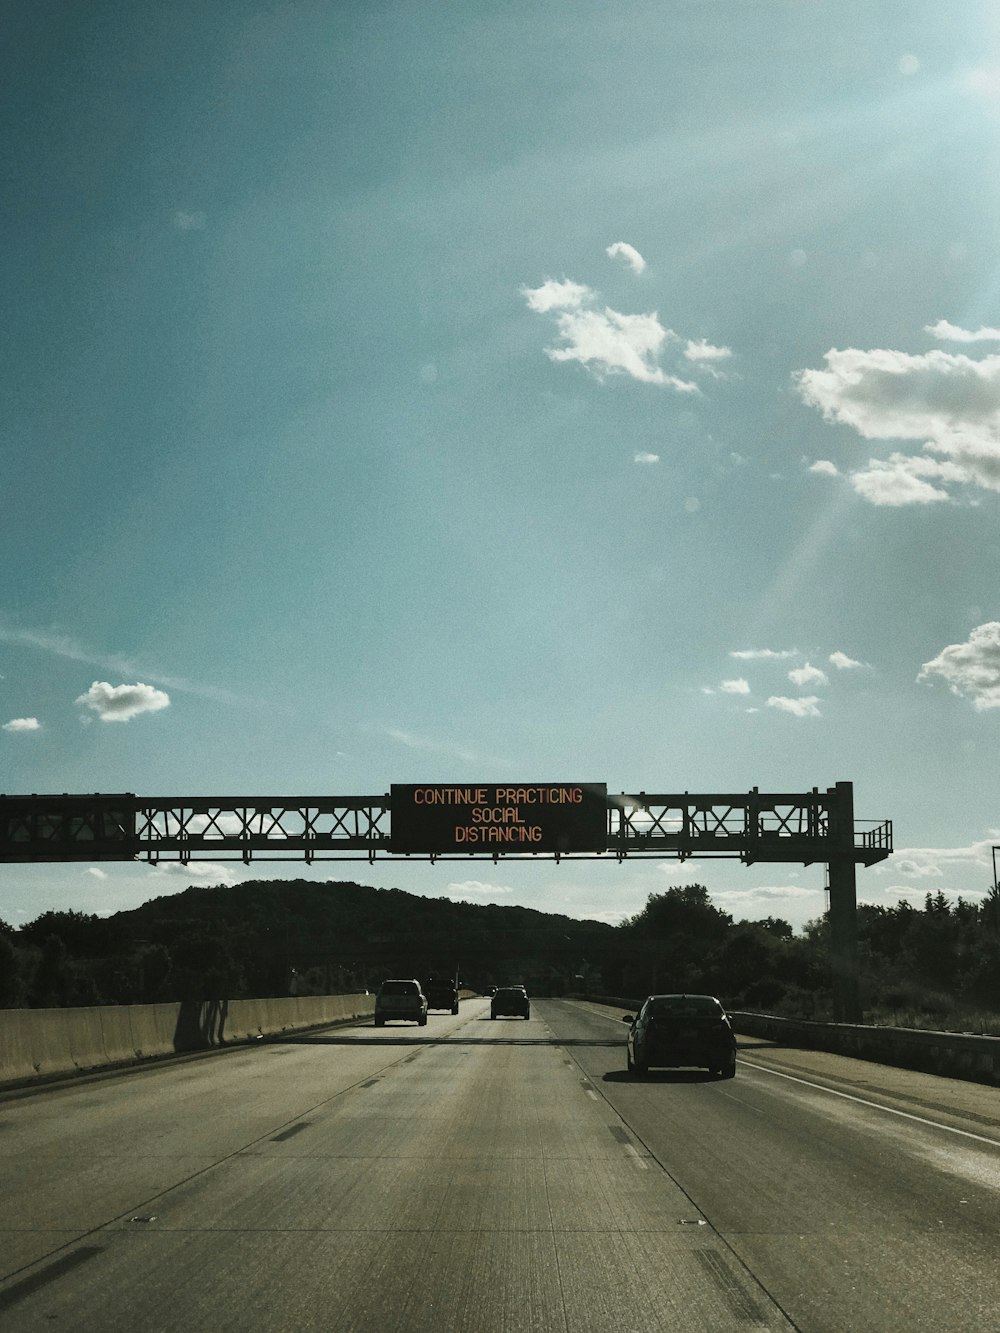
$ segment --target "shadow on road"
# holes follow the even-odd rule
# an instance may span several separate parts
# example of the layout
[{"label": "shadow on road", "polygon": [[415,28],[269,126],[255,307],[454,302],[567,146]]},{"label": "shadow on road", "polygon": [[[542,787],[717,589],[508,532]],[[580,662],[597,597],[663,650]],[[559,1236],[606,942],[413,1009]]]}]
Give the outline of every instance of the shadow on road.
[{"label": "shadow on road", "polygon": [[616,1083],[667,1084],[688,1084],[720,1081],[715,1074],[703,1069],[685,1069],[655,1070],[643,1075],[623,1069],[606,1073],[601,1081]]},{"label": "shadow on road", "polygon": [[408,1030],[401,1027],[391,1030],[392,1035],[369,1036],[363,1035],[327,1035],[307,1034],[303,1035],[287,1034],[266,1039],[272,1044],[297,1044],[343,1046],[446,1046],[467,1045],[474,1046],[495,1045],[563,1047],[609,1047],[624,1048],[621,1040],[600,1040],[548,1037],[523,1037],[492,1035],[472,1036],[450,1035],[423,1035],[423,1029]]}]

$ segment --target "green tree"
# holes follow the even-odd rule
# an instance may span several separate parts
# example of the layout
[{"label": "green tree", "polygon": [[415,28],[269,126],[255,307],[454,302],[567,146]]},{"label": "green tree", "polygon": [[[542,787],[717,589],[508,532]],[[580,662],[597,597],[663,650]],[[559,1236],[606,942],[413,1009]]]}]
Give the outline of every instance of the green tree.
[{"label": "green tree", "polygon": [[15,945],[13,932],[0,931],[0,1008],[22,1008],[26,1002],[25,983],[25,962],[22,952]]},{"label": "green tree", "polygon": [[709,944],[722,940],[732,923],[732,918],[712,904],[707,887],[700,884],[670,887],[663,893],[649,895],[644,909],[627,922],[627,927],[640,937],[663,939],[681,937],[693,943]]},{"label": "green tree", "polygon": [[69,1003],[73,988],[72,972],[66,945],[58,934],[49,934],[40,943],[40,957],[33,979],[30,998],[31,1007],[41,1008],[62,1007]]}]

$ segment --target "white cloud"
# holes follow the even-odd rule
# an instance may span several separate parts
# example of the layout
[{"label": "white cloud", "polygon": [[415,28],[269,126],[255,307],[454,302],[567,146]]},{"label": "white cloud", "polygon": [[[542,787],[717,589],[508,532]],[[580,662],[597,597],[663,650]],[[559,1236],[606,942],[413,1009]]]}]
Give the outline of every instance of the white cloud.
[{"label": "white cloud", "polygon": [[943,872],[939,865],[928,862],[921,862],[917,860],[903,857],[894,856],[892,863],[893,869],[895,873],[916,878],[930,877],[939,878],[943,876]]},{"label": "white cloud", "polygon": [[647,452],[637,452],[634,456],[634,461],[636,464],[649,465],[657,464],[660,460],[660,456],[656,454]]},{"label": "white cloud", "polygon": [[992,880],[991,849],[998,833],[993,839],[980,840],[964,847],[946,848],[922,848],[906,847],[897,849],[892,856],[874,868],[877,875],[891,875],[900,874],[916,878],[938,878],[948,873],[967,868],[988,870],[987,880]]},{"label": "white cloud", "polygon": [[588,287],[568,280],[558,281],[550,279],[534,290],[523,286],[520,290],[530,309],[540,313],[546,313],[556,310],[578,309],[586,302],[593,300],[596,294]]},{"label": "white cloud", "polygon": [[697,393],[697,386],[667,374],[657,363],[663,347],[672,334],[660,324],[656,314],[627,315],[608,308],[602,311],[588,310],[562,313],[558,319],[560,334],[568,346],[545,349],[551,360],[562,362],[576,361],[588,368],[599,378],[605,375],[624,374],[640,382],[670,386],[679,391]]},{"label": "white cloud", "polygon": [[910,456],[894,453],[886,460],[870,460],[867,467],[851,474],[851,484],[857,493],[877,506],[899,507],[910,504],[927,504],[950,500],[949,492],[930,483],[926,477],[963,483],[969,480],[968,473],[955,465],[921,456]]},{"label": "white cloud", "polygon": [[91,867],[87,870],[87,874],[99,880],[108,880],[108,875],[104,870],[98,867]]},{"label": "white cloud", "polygon": [[979,358],[937,350],[919,356],[891,350],[833,349],[825,355],[826,369],[805,369],[796,376],[802,400],[820,410],[828,421],[849,425],[865,439],[923,441],[923,455],[909,456],[895,452],[888,460],[873,460],[850,478],[857,492],[874,505],[894,505],[935,502],[949,498],[948,485],[967,485],[1000,492],[1000,354]]},{"label": "white cloud", "polygon": [[814,667],[808,661],[804,666],[789,671],[788,678],[793,684],[800,688],[811,685],[816,686],[824,686],[828,684],[828,677],[821,669]]},{"label": "white cloud", "polygon": [[632,246],[625,242],[616,242],[607,247],[606,254],[611,258],[619,257],[629,265],[634,273],[639,274],[645,270],[646,262],[640,253]]},{"label": "white cloud", "polygon": [[9,733],[18,733],[31,732],[39,730],[41,725],[37,718],[31,717],[13,718],[2,726],[2,730]]},{"label": "white cloud", "polygon": [[219,863],[192,861],[186,864],[178,861],[157,863],[151,870],[149,878],[185,878],[224,884],[232,884],[238,881],[237,871],[224,863]]},{"label": "white cloud", "polygon": [[722,681],[719,688],[723,693],[745,695],[751,692],[749,683],[744,678],[736,678]]},{"label": "white cloud", "polygon": [[169,706],[170,700],[166,693],[146,684],[112,686],[108,682],[94,681],[87,692],[77,698],[75,702],[92,710],[105,722],[126,722],[143,713],[159,711]]},{"label": "white cloud", "polygon": [[975,708],[979,711],[1000,707],[1000,622],[988,622],[974,629],[965,643],[946,646],[935,658],[923,664],[917,679],[923,681],[938,677],[947,683],[952,693],[972,700]]},{"label": "white cloud", "polygon": [[923,330],[939,340],[946,340],[964,343],[972,343],[984,341],[1000,341],[1000,329],[982,326],[976,331],[966,330],[941,318],[935,324],[925,326]]},{"label": "white cloud", "polygon": [[510,887],[497,885],[475,880],[461,881],[447,884],[446,896],[453,899],[460,900],[469,895],[476,897],[490,897],[508,895],[513,891]]},{"label": "white cloud", "polygon": [[839,476],[840,474],[838,468],[830,460],[817,460],[809,467],[808,472],[820,475]]},{"label": "white cloud", "polygon": [[687,341],[683,354],[686,359],[693,362],[715,362],[727,359],[732,356],[732,351],[729,347],[713,345],[702,339],[697,341],[691,340]]},{"label": "white cloud", "polygon": [[[205,834],[208,839],[218,839],[224,837],[239,837],[244,829],[244,821],[239,814],[214,813],[216,814],[201,814],[192,816],[188,823],[188,830],[192,833]],[[269,832],[270,837],[279,839],[287,835],[280,828],[271,828]]]},{"label": "white cloud", "polygon": [[840,670],[845,670],[862,667],[863,663],[853,659],[842,652],[838,650],[830,654],[828,659],[833,666]]},{"label": "white cloud", "polygon": [[901,899],[923,900],[930,889],[928,885],[919,886],[898,884],[887,885],[876,893],[871,892],[868,888],[862,890],[859,886],[858,899],[859,903],[884,905],[886,898],[892,898],[894,907]]},{"label": "white cloud", "polygon": [[559,282],[549,280],[536,289],[522,287],[521,292],[530,308],[538,312],[555,314],[560,335],[566,346],[545,348],[550,359],[559,362],[578,362],[600,380],[609,375],[625,375],[640,382],[673,388],[677,392],[699,394],[697,385],[667,373],[659,364],[659,359],[667,343],[678,341],[678,335],[661,324],[656,313],[624,314],[608,307],[597,308],[595,293],[589,288],[569,281]]},{"label": "white cloud", "polygon": [[798,652],[794,650],[783,650],[758,649],[754,650],[731,650],[729,656],[735,659],[744,660],[778,660],[792,658],[798,656]]},{"label": "white cloud", "polygon": [[921,66],[920,59],[911,53],[907,53],[900,57],[897,67],[900,73],[906,76],[911,76],[917,73]]},{"label": "white cloud", "polygon": [[804,696],[800,698],[791,698],[780,696],[770,696],[766,702],[768,707],[787,712],[797,717],[820,717],[821,713],[818,707],[819,699],[815,696]]}]

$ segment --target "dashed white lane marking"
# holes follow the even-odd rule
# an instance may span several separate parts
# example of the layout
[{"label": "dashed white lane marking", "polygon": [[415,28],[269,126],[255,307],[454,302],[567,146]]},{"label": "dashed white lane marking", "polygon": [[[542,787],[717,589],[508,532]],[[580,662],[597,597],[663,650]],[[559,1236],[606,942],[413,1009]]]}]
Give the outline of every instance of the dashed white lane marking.
[{"label": "dashed white lane marking", "polygon": [[642,1170],[649,1170],[648,1163],[632,1144],[625,1144],[625,1150],[636,1167]]}]

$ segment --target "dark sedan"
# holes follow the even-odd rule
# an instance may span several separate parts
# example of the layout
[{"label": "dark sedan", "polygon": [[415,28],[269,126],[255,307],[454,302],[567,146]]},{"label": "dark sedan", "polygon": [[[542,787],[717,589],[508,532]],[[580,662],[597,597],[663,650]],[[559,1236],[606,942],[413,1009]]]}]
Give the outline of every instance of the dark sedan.
[{"label": "dark sedan", "polygon": [[517,987],[501,987],[496,991],[491,1000],[491,1018],[496,1019],[499,1015],[522,1016],[526,1019],[530,1019],[530,1003],[524,987]]},{"label": "dark sedan", "polygon": [[703,1067],[721,1078],[733,1078],[736,1071],[736,1041],[730,1021],[719,1000],[712,996],[700,994],[661,994],[647,997],[636,1016],[628,1015],[622,1020],[630,1024],[627,1042],[627,1068],[634,1073],[646,1074],[651,1067]]}]

